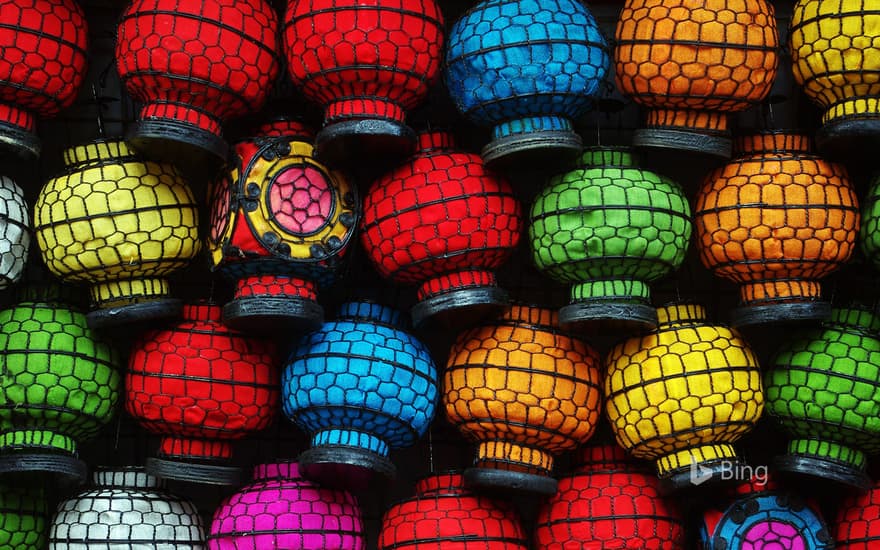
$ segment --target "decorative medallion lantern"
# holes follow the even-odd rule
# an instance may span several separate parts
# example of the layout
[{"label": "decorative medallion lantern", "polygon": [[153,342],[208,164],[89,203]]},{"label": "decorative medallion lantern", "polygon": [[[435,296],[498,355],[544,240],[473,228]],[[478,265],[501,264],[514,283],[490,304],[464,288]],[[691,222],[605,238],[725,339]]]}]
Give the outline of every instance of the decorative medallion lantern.
[{"label": "decorative medallion lantern", "polygon": [[574,448],[591,437],[599,419],[601,400],[600,359],[598,353],[585,343],[559,330],[556,313],[548,309],[515,305],[496,321],[472,329],[460,334],[450,352],[444,379],[444,402],[448,419],[465,435],[480,444],[474,466],[465,472],[465,479],[472,485],[553,495],[558,485],[551,476],[554,455]]},{"label": "decorative medallion lantern", "polygon": [[823,125],[817,136],[818,147],[840,153],[854,147],[860,151],[873,150],[880,142],[880,14],[873,0],[842,0],[835,2],[823,2],[819,0],[799,0],[793,7],[789,40],[794,77],[808,97],[825,110],[822,119]]},{"label": "decorative medallion lantern", "polygon": [[777,465],[780,469],[838,482],[865,490],[870,486],[870,480],[865,472],[866,454],[880,452],[880,423],[876,412],[880,407],[880,316],[859,308],[841,308],[832,310],[832,317],[819,328],[811,329],[795,336],[778,351],[765,374],[765,388],[768,412],[791,437],[786,456],[777,458]]},{"label": "decorative medallion lantern", "polygon": [[46,543],[46,532],[49,514],[48,505],[43,489],[38,486],[15,486],[2,482],[0,486],[0,547],[9,550],[44,550]]},{"label": "decorative medallion lantern", "polygon": [[639,168],[630,149],[607,147],[588,148],[571,171],[552,177],[531,206],[529,233],[534,260],[537,266],[555,279],[571,285],[571,304],[559,311],[562,326],[608,324],[623,325],[638,329],[656,329],[657,315],[650,303],[650,290],[647,283],[669,274],[680,266],[686,255],[692,228],[688,200],[680,187],[669,179]]},{"label": "decorative medallion lantern", "polygon": [[294,83],[305,97],[324,106],[324,128],[317,134],[315,154],[333,164],[378,156],[407,154],[413,146],[414,132],[404,124],[405,112],[423,101],[439,75],[444,38],[444,21],[438,3],[433,0],[289,0],[285,16],[284,36],[288,67]]},{"label": "decorative medallion lantern", "polygon": [[213,267],[236,279],[236,292],[234,300],[224,307],[223,315],[225,324],[242,329],[304,328],[315,329],[323,322],[323,310],[317,302],[317,286],[332,283],[341,267],[356,228],[359,214],[356,190],[341,173],[330,170],[312,157],[311,130],[297,122],[282,120],[261,126],[257,136],[236,144],[232,170],[212,188],[210,229],[208,241]]},{"label": "decorative medallion lantern", "polygon": [[0,63],[0,148],[8,149],[21,156],[32,158],[39,157],[41,145],[36,132],[36,117],[53,117],[74,102],[86,74],[88,27],[84,12],[76,0],[0,0],[0,49],[3,53]]},{"label": "decorative medallion lantern", "polygon": [[462,475],[457,473],[433,474],[417,482],[415,496],[393,505],[384,515],[378,543],[378,550],[401,550],[405,549],[438,550],[453,548],[488,550],[525,550],[530,547],[516,509],[509,503],[472,492],[465,487]]},{"label": "decorative medallion lantern", "polygon": [[871,550],[880,544],[880,484],[875,483],[871,489],[864,493],[850,496],[839,504],[834,526],[835,549],[840,550]]},{"label": "decorative medallion lantern", "polygon": [[143,104],[136,123],[127,136],[128,141],[141,153],[155,159],[189,165],[202,157],[217,162],[224,162],[229,148],[221,135],[223,120],[244,115],[259,109],[279,71],[277,14],[267,0],[133,0],[123,12],[117,31],[116,64],[119,75],[129,95]]},{"label": "decorative medallion lantern", "polygon": [[704,307],[693,304],[678,304],[658,308],[659,325],[657,330],[643,336],[630,338],[614,347],[607,356],[605,386],[606,410],[618,443],[637,458],[655,460],[658,473],[666,488],[677,489],[688,486],[691,468],[698,468],[707,481],[717,481],[725,470],[741,463],[732,444],[751,429],[760,417],[763,407],[760,371],[755,355],[737,333],[721,325],[708,324]]},{"label": "decorative medallion lantern", "polygon": [[5,176],[0,176],[0,290],[5,290],[21,279],[26,265],[31,238],[28,210],[22,190],[13,180]]},{"label": "decorative medallion lantern", "polygon": [[185,305],[182,320],[174,326],[145,333],[131,350],[126,385],[126,410],[146,429],[162,436],[159,458],[149,458],[146,465],[150,473],[163,477],[204,483],[234,485],[239,483],[240,473],[238,468],[222,464],[232,453],[231,442],[269,426],[274,418],[278,401],[277,352],[271,341],[248,337],[227,329],[221,322],[221,307],[216,305]]},{"label": "decorative medallion lantern", "polygon": [[861,249],[868,261],[872,264],[874,268],[880,270],[880,174],[873,178],[863,201],[861,224],[858,237]]},{"label": "decorative medallion lantern", "polygon": [[684,520],[673,501],[660,495],[657,478],[649,473],[646,468],[638,465],[617,445],[586,447],[581,454],[582,464],[574,473],[559,479],[559,491],[543,504],[538,514],[535,534],[536,548],[543,550],[566,550],[572,548],[647,548],[659,550],[678,550],[684,547],[685,534]]},{"label": "decorative medallion lantern", "polygon": [[777,322],[823,319],[830,315],[830,304],[821,300],[820,279],[845,263],[854,251],[860,216],[857,196],[842,165],[826,161],[810,152],[809,139],[805,136],[783,132],[746,136],[738,140],[739,157],[708,175],[696,199],[694,219],[697,237],[696,241],[703,264],[720,276],[740,284],[740,307],[733,312],[733,324],[737,326]]},{"label": "decorative medallion lantern", "polygon": [[451,28],[446,56],[445,80],[450,94],[460,111],[476,124],[493,126],[492,140],[482,151],[483,158],[491,164],[531,154],[574,157],[582,150],[582,140],[573,130],[572,121],[585,114],[604,79],[610,63],[607,45],[595,20],[583,3],[577,0],[484,0],[468,10]]},{"label": "decorative medallion lantern", "polygon": [[67,282],[86,282],[91,284],[91,299],[96,310],[87,314],[90,326],[101,327],[178,315],[181,301],[169,297],[167,276],[188,263],[199,252],[198,209],[191,190],[173,166],[140,160],[123,141],[97,141],[89,144],[70,148],[65,153],[66,173],[47,182],[41,191],[35,206],[34,222],[36,237],[45,263],[53,273]]},{"label": "decorative medallion lantern", "polygon": [[691,151],[727,158],[731,154],[727,116],[762,102],[769,92],[777,73],[779,43],[773,6],[764,0],[711,0],[696,2],[685,0],[626,0],[617,23],[614,57],[617,86],[623,93],[648,110],[646,128],[635,131],[634,146]]},{"label": "decorative medallion lantern", "polygon": [[208,550],[314,549],[361,550],[365,548],[362,517],[356,498],[345,491],[320,487],[302,478],[295,462],[260,464],[254,468],[253,481],[223,501],[214,513],[207,545]]},{"label": "decorative medallion lantern", "polygon": [[91,331],[83,314],[57,302],[47,292],[46,296],[19,304],[0,313],[0,456],[0,472],[41,471],[56,473],[79,481],[85,478],[87,466],[77,458],[78,442],[93,438],[114,416],[120,380],[117,370],[119,361],[115,350]]},{"label": "decorative medallion lantern", "polygon": [[494,271],[512,254],[520,239],[522,221],[520,206],[508,182],[487,170],[479,156],[454,149],[451,134],[434,131],[419,135],[419,150],[413,157],[375,182],[364,200],[364,215],[361,239],[374,266],[385,277],[401,283],[419,283],[418,302],[411,312],[414,324],[419,327],[429,318],[437,316],[452,324],[460,323],[463,317],[497,312],[507,305],[507,293],[497,285]]},{"label": "decorative medallion lantern", "polygon": [[201,517],[193,504],[188,500],[165,492],[159,480],[136,467],[97,471],[93,475],[93,487],[60,503],[49,528],[49,550],[95,550],[111,548],[145,548],[185,550],[203,550],[205,537]]},{"label": "decorative medallion lantern", "polygon": [[412,446],[426,431],[434,415],[438,393],[436,368],[426,346],[401,329],[400,313],[388,307],[368,302],[351,302],[342,305],[335,321],[327,322],[318,330],[302,337],[296,346],[282,374],[282,401],[284,414],[311,436],[311,448],[299,456],[300,469],[304,476],[332,487],[364,488],[374,472],[391,478],[396,471],[388,456],[390,449]]}]

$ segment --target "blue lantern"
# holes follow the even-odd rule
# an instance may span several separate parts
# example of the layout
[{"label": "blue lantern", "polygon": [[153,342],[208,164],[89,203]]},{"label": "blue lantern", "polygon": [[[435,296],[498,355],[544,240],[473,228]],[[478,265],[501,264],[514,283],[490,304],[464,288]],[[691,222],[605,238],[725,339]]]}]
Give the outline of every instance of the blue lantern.
[{"label": "blue lantern", "polygon": [[375,472],[392,478],[396,470],[388,457],[389,449],[411,446],[425,433],[434,415],[438,394],[437,370],[426,346],[400,328],[400,312],[368,301],[343,304],[335,321],[326,323],[318,330],[304,336],[296,346],[282,374],[282,402],[285,415],[311,435],[311,447],[298,458],[304,477],[335,487],[363,488]]},{"label": "blue lantern", "polygon": [[574,157],[583,149],[581,139],[573,130],[571,121],[585,113],[605,76],[610,64],[606,43],[593,16],[579,0],[484,0],[468,11],[452,28],[448,41],[445,76],[448,89],[459,110],[477,124],[493,126],[493,139],[481,152],[486,163],[498,164],[532,153],[544,155],[560,154]]}]

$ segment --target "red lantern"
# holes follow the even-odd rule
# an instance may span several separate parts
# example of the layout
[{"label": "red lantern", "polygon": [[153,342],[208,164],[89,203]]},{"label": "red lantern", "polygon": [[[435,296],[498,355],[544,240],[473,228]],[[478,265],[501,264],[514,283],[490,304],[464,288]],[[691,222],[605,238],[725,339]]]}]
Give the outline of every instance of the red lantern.
[{"label": "red lantern", "polygon": [[40,152],[40,142],[36,134],[36,115],[51,117],[73,102],[84,79],[87,61],[86,53],[88,29],[83,11],[75,0],[0,0],[0,86],[0,147],[8,148],[23,156],[37,157]]},{"label": "red lantern", "polygon": [[834,527],[834,539],[838,550],[870,550],[880,545],[880,483],[876,483],[868,492],[862,494],[849,496],[839,506]]},{"label": "red lantern", "polygon": [[284,40],[289,70],[295,84],[307,98],[325,107],[325,128],[317,135],[316,154],[330,163],[342,161],[354,152],[368,159],[372,153],[402,155],[412,149],[413,131],[404,124],[405,112],[422,101],[439,74],[444,37],[442,14],[435,0],[289,0],[285,18]]},{"label": "red lantern", "polygon": [[263,102],[279,70],[277,54],[277,15],[266,0],[134,0],[123,13],[117,34],[116,55],[117,69],[129,94],[143,104],[138,121],[126,139],[146,156],[189,164],[208,153],[224,161],[229,147],[221,136],[221,121],[257,110]]},{"label": "red lantern", "polygon": [[522,226],[521,209],[507,181],[487,171],[480,156],[454,150],[451,136],[443,132],[429,132],[419,135],[419,151],[406,162],[374,183],[364,201],[362,241],[375,267],[382,275],[399,283],[419,283],[418,303],[411,312],[414,325],[419,326],[429,317],[463,309],[496,311],[506,306],[508,294],[497,286],[494,271],[511,255],[519,241]]},{"label": "red lantern", "polygon": [[189,305],[184,307],[184,320],[171,328],[147,332],[132,349],[126,383],[126,410],[148,430],[163,436],[159,453],[162,458],[147,459],[147,468],[153,474],[162,477],[217,484],[238,484],[240,472],[237,468],[216,464],[232,455],[230,441],[267,427],[274,418],[279,397],[278,362],[275,347],[271,342],[248,337],[229,330],[221,322],[221,307],[214,305]]}]

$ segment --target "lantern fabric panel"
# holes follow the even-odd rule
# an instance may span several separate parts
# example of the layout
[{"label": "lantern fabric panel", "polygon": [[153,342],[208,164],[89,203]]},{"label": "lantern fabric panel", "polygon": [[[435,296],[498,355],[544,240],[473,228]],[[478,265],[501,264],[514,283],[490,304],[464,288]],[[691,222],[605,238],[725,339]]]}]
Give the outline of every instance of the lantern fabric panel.
[{"label": "lantern fabric panel", "polygon": [[606,74],[610,61],[606,42],[593,16],[583,4],[575,0],[485,0],[472,7],[451,27],[446,55],[445,80],[449,93],[460,112],[477,124],[493,127],[492,140],[481,152],[487,163],[505,163],[531,152],[544,155],[575,156],[582,148],[581,138],[573,131],[572,121],[586,113]]},{"label": "lantern fabric panel", "polygon": [[0,485],[0,547],[9,550],[44,550],[46,543],[46,534],[49,517],[48,503],[43,489],[38,485],[31,486],[10,484],[5,479]]},{"label": "lantern fabric panel", "polygon": [[864,198],[862,209],[861,225],[858,237],[860,247],[865,257],[875,269],[880,269],[880,176],[875,176],[870,183]]},{"label": "lantern fabric panel", "polygon": [[28,209],[22,189],[10,178],[5,176],[0,176],[0,290],[4,290],[20,280],[24,272],[30,247],[31,237]]},{"label": "lantern fabric panel", "polygon": [[837,550],[870,550],[880,542],[880,487],[875,483],[868,491],[855,495],[850,495],[839,504],[833,527],[834,531],[834,539]]}]

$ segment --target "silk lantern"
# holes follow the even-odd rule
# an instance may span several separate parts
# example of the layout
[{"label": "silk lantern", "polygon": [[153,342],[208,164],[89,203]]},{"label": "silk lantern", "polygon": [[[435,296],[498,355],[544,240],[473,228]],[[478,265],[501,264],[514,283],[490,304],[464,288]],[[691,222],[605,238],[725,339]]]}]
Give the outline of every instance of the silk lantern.
[{"label": "silk lantern", "polygon": [[449,472],[433,474],[417,482],[415,495],[391,506],[384,514],[378,545],[378,550],[391,550],[411,548],[422,550],[438,550],[452,548],[488,550],[525,550],[529,548],[528,541],[515,508],[509,503],[470,491],[466,486],[461,473]]},{"label": "silk lantern", "polygon": [[726,469],[734,468],[742,463],[732,444],[751,429],[762,414],[764,403],[759,367],[754,353],[738,334],[724,326],[708,323],[705,308],[696,304],[675,304],[658,308],[659,325],[656,331],[622,341],[610,351],[605,362],[606,371],[605,384],[606,410],[618,443],[637,458],[653,460],[665,491],[689,486],[693,471],[705,482],[717,481]]},{"label": "silk lantern", "polygon": [[284,44],[289,70],[294,84],[306,98],[324,107],[324,126],[316,138],[316,155],[332,164],[385,156],[398,156],[411,151],[415,134],[405,123],[406,112],[422,102],[439,75],[444,38],[444,21],[439,5],[432,0],[289,0],[285,15]]},{"label": "silk lantern", "polygon": [[261,464],[255,467],[252,482],[224,500],[214,513],[207,545],[208,550],[260,550],[266,548],[361,550],[365,548],[362,515],[355,497],[345,491],[318,486],[301,477],[297,462],[282,462]]},{"label": "silk lantern", "polygon": [[880,269],[880,174],[871,180],[863,201],[861,224],[858,236],[860,247],[865,257],[875,269]]},{"label": "silk lantern", "polygon": [[79,443],[95,437],[114,416],[120,378],[118,373],[119,359],[113,347],[88,328],[85,315],[58,301],[50,289],[41,294],[34,289],[26,300],[0,313],[0,387],[0,472],[48,471],[78,482],[86,476],[86,465],[77,458]]},{"label": "silk lantern", "polygon": [[822,2],[818,0],[800,0],[794,5],[789,33],[789,45],[795,79],[809,98],[823,109],[822,126],[817,135],[819,149],[840,153],[853,149],[864,152],[880,143],[880,14],[871,0],[842,0],[831,2]]},{"label": "silk lantern", "polygon": [[311,436],[311,448],[299,456],[300,470],[304,476],[331,487],[364,488],[375,474],[392,477],[396,471],[388,456],[390,449],[412,446],[427,430],[434,415],[438,392],[436,367],[426,346],[403,329],[400,313],[389,307],[364,301],[344,303],[340,308],[336,320],[327,322],[318,330],[303,336],[296,345],[282,373],[282,402],[284,414]]},{"label": "silk lantern", "polygon": [[4,290],[20,280],[24,272],[30,247],[31,237],[28,210],[22,189],[10,178],[5,176],[0,176],[0,290]]},{"label": "silk lantern", "polygon": [[599,419],[601,395],[600,360],[598,353],[586,343],[561,331],[555,311],[544,308],[514,305],[499,319],[460,333],[450,352],[444,377],[444,401],[447,417],[466,437],[479,443],[475,466],[465,471],[465,479],[472,485],[543,494],[555,494],[557,481],[551,477],[554,455],[574,448],[591,437]]},{"label": "silk lantern", "polygon": [[810,152],[809,138],[783,131],[742,137],[737,144],[740,156],[709,174],[697,196],[695,207],[696,242],[703,264],[720,276],[740,284],[740,305],[732,315],[733,325],[750,325],[774,322],[813,320],[827,318],[830,313],[830,304],[821,300],[820,279],[837,269],[848,260],[854,251],[860,216],[857,196],[844,167],[827,161]]},{"label": "silk lantern", "polygon": [[419,327],[432,317],[445,320],[447,324],[456,323],[465,315],[477,318],[502,310],[507,304],[508,294],[497,285],[494,271],[508,259],[519,242],[522,223],[520,206],[507,180],[488,171],[479,156],[455,149],[451,134],[439,131],[429,131],[419,135],[419,149],[412,157],[374,182],[365,198],[361,240],[374,266],[383,276],[396,282],[419,284],[418,302],[411,311],[414,324]]},{"label": "silk lantern", "polygon": [[460,111],[477,125],[492,126],[492,141],[483,148],[482,156],[489,163],[507,163],[532,156],[574,157],[582,150],[582,141],[574,131],[572,121],[585,114],[600,89],[610,62],[607,45],[592,14],[577,0],[487,0],[478,3],[466,12],[451,28],[446,56],[445,80],[451,97]]},{"label": "silk lantern", "polygon": [[331,170],[313,158],[312,131],[296,121],[279,120],[261,126],[255,136],[235,144],[231,170],[212,187],[210,226],[208,241],[213,267],[236,280],[235,298],[223,309],[224,322],[233,328],[263,330],[298,328],[316,329],[323,321],[323,310],[317,302],[317,288],[334,282],[344,265],[359,217],[356,188],[339,172]]},{"label": "silk lantern", "polygon": [[222,136],[222,123],[227,119],[245,115],[259,109],[279,71],[277,14],[266,0],[133,0],[123,12],[118,27],[115,53],[117,70],[128,94],[142,104],[137,121],[125,137],[139,152],[155,159],[189,165],[202,159],[221,162],[226,160],[228,146]]},{"label": "silk lantern", "polygon": [[651,303],[648,283],[669,274],[680,266],[686,255],[692,228],[688,201],[682,189],[673,181],[637,166],[635,157],[629,148],[597,147],[587,149],[571,170],[551,177],[546,186],[537,196],[531,208],[529,234],[534,261],[538,268],[557,280],[571,285],[571,303],[558,312],[562,326],[620,325],[636,329],[656,329],[657,315]]},{"label": "silk lantern", "polygon": [[172,548],[176,550],[200,550],[204,548],[204,531],[201,517],[191,501],[166,492],[158,479],[134,467],[111,469],[103,469],[92,474],[93,487],[63,501],[58,506],[49,528],[49,550],[97,550],[103,548]]},{"label": "silk lantern", "polygon": [[50,271],[66,282],[89,282],[94,310],[87,315],[90,326],[102,327],[177,315],[180,310],[180,301],[170,297],[167,276],[188,263],[199,251],[198,208],[189,187],[174,166],[141,160],[125,142],[117,140],[99,141],[66,149],[64,157],[67,172],[48,181],[42,189],[35,205],[34,221],[36,237],[43,259]]},{"label": "silk lantern", "polygon": [[833,528],[835,545],[836,550],[870,550],[880,544],[880,486],[876,483],[866,492],[855,495],[851,495],[839,503]]},{"label": "silk lantern", "polygon": [[634,146],[697,152],[723,158],[731,157],[728,116],[762,102],[769,92],[777,73],[779,44],[773,5],[763,0],[744,2],[740,0],[710,0],[696,3],[685,0],[626,0],[617,23],[614,56],[615,80],[622,93],[648,110],[646,128],[636,130],[633,140]]},{"label": "silk lantern", "polygon": [[535,531],[535,547],[544,550],[564,550],[579,548],[679,550],[684,547],[685,534],[684,520],[673,500],[661,496],[657,479],[644,467],[635,463],[619,446],[611,444],[584,448],[580,454],[580,464],[574,472],[559,479],[559,491],[543,503],[538,513]]},{"label": "silk lantern", "polygon": [[162,436],[158,457],[148,459],[147,468],[153,475],[202,483],[232,485],[239,483],[240,469],[222,464],[232,456],[232,441],[268,427],[274,418],[278,401],[277,350],[271,341],[246,336],[228,329],[221,322],[221,307],[213,304],[192,304],[184,307],[183,319],[174,325],[145,333],[132,347],[126,381],[126,410],[147,430]]},{"label": "silk lantern", "polygon": [[41,144],[36,132],[37,117],[50,118],[74,102],[86,74],[88,37],[88,27],[84,12],[76,0],[1,0],[0,5],[0,20],[4,23],[0,31],[0,48],[4,53],[0,62],[0,147],[27,158],[39,157]]},{"label": "silk lantern", "polygon": [[46,534],[49,512],[45,492],[40,486],[11,485],[4,481],[0,485],[0,547],[11,550],[44,550],[46,543]]},{"label": "silk lantern", "polygon": [[803,331],[793,336],[780,347],[765,374],[767,409],[771,416],[792,438],[788,443],[787,454],[777,458],[777,466],[783,470],[818,477],[863,489],[870,487],[870,480],[865,472],[866,454],[880,453],[880,423],[876,412],[880,406],[880,317],[870,311],[857,308],[837,308],[821,327]]}]

